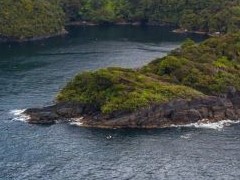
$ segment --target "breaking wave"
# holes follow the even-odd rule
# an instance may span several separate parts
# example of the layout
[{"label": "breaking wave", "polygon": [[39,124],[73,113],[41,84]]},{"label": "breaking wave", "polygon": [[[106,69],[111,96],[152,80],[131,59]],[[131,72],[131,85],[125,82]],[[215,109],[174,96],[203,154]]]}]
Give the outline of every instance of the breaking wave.
[{"label": "breaking wave", "polygon": [[10,112],[11,116],[12,114],[13,116],[12,120],[16,121],[20,121],[25,122],[29,119],[29,118],[30,117],[25,114],[22,113],[27,109],[17,109],[15,110],[11,110]]},{"label": "breaking wave", "polygon": [[173,125],[170,127],[187,127],[202,128],[211,129],[220,130],[227,126],[230,126],[231,125],[240,123],[240,120],[224,120],[216,122],[212,122],[202,121],[203,122],[192,123],[184,125]]},{"label": "breaking wave", "polygon": [[70,121],[70,125],[81,126],[84,124],[80,121],[84,118],[80,117],[82,118],[71,118]]}]

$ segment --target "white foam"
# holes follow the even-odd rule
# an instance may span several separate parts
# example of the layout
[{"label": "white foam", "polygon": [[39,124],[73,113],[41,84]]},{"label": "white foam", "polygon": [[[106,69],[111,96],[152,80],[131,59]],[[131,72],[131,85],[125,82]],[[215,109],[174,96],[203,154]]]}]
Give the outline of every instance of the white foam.
[{"label": "white foam", "polygon": [[15,110],[11,110],[10,113],[11,114],[15,117],[12,118],[12,120],[17,121],[21,121],[26,122],[30,117],[27,115],[22,113],[27,109],[17,109]]},{"label": "white foam", "polygon": [[81,126],[84,124],[80,121],[84,118],[82,117],[78,118],[71,118],[70,121],[70,125]]},{"label": "white foam", "polygon": [[180,138],[185,139],[190,139],[192,135],[193,134],[188,133],[190,134],[181,135]]},{"label": "white foam", "polygon": [[204,128],[211,129],[220,130],[227,126],[229,126],[233,124],[237,124],[240,123],[240,120],[234,120],[236,121],[230,120],[224,120],[216,122],[209,122],[205,120],[201,121],[200,121],[196,123],[192,123],[184,125],[173,125],[170,127],[189,127],[200,128]]},{"label": "white foam", "polygon": [[80,122],[70,122],[70,125],[81,126],[84,124]]}]

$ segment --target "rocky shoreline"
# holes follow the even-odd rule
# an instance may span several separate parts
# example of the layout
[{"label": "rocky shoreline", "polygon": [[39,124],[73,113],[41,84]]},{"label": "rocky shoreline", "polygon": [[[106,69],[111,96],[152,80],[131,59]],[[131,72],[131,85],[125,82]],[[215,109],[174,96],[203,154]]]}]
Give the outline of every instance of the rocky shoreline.
[{"label": "rocky shoreline", "polygon": [[177,26],[175,24],[165,23],[159,23],[149,22],[145,23],[138,21],[129,22],[125,21],[109,22],[103,23],[105,22],[101,23],[97,23],[89,21],[77,21],[73,22],[70,22],[65,25],[68,26],[97,26],[108,25],[125,26],[154,26],[169,27],[173,27],[173,28]]},{"label": "rocky shoreline", "polygon": [[189,100],[183,99],[177,99],[166,103],[149,105],[149,107],[142,108],[132,112],[114,112],[108,115],[102,114],[99,108],[93,105],[69,102],[54,104],[56,105],[40,108],[34,108],[28,109],[23,113],[29,117],[28,122],[32,124],[53,124],[58,121],[81,123],[81,126],[86,127],[109,128],[159,128],[170,127],[173,125],[183,125],[192,123],[215,122],[227,119],[232,120],[236,120],[240,118],[240,92],[232,88],[228,93],[221,97],[213,96],[207,96]]},{"label": "rocky shoreline", "polygon": [[218,37],[222,35],[223,35],[223,34],[219,32],[215,32],[211,33],[206,31],[190,31],[186,29],[178,28],[180,29],[176,29],[172,30],[173,33],[184,34],[194,34],[205,35],[211,37]]}]

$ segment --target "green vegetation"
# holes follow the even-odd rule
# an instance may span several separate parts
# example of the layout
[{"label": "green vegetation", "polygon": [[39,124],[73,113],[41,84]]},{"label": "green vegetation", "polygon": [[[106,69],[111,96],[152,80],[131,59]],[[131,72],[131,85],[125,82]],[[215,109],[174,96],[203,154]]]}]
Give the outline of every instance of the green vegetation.
[{"label": "green vegetation", "polygon": [[159,103],[166,102],[173,99],[178,98],[192,98],[203,94],[188,87],[166,83],[161,81],[157,78],[153,76],[147,76],[136,71],[135,70],[119,68],[110,68],[106,69],[102,69],[95,72],[86,72],[78,75],[71,81],[67,84],[65,88],[61,91],[57,97],[57,101],[74,101],[78,102],[94,104],[101,108],[102,113],[110,113],[119,110],[127,111],[131,111],[141,107],[147,106],[152,103]]},{"label": "green vegetation", "polygon": [[170,0],[18,0],[0,0],[0,35],[17,39],[22,39],[52,35],[61,32],[65,24],[71,22],[91,22],[99,24],[118,23],[132,23],[137,22],[142,24],[163,25],[172,25],[188,31],[201,31],[211,33],[218,32],[224,34],[224,33],[235,32],[240,28],[240,0]]},{"label": "green vegetation", "polygon": [[17,1],[13,0],[0,0],[0,36],[10,37],[14,39],[23,39],[37,37],[53,35],[62,32],[64,27],[64,14],[62,10],[57,1],[50,2],[47,0],[21,0]]},{"label": "green vegetation", "polygon": [[202,92],[206,94],[210,94],[214,95],[226,92],[226,91],[229,86],[233,86],[240,91],[240,33],[226,35],[219,38],[211,38],[199,44],[196,44],[189,40],[183,44],[181,48],[175,50],[169,55],[163,58],[155,60],[148,65],[143,68],[142,72],[148,73],[152,73],[160,76],[162,80],[167,82],[189,86]]},{"label": "green vegetation", "polygon": [[78,75],[63,88],[57,97],[57,102],[73,101],[93,104],[100,108],[103,113],[111,113],[117,111],[130,111],[156,103],[166,102],[173,99],[180,98],[189,99],[196,97],[207,95],[220,95],[226,93],[229,86],[234,87],[240,91],[240,33],[230,34],[218,38],[214,37],[207,40],[199,44],[197,44],[190,40],[183,43],[182,47],[173,51],[167,56],[153,61],[149,64],[140,69],[136,70],[117,68],[112,68],[102,69],[95,72],[86,72]]},{"label": "green vegetation", "polygon": [[61,0],[69,21],[89,21],[99,23],[128,22],[136,22],[152,24],[171,24],[190,31],[219,32],[223,33],[239,31],[240,23],[240,0],[165,0]]}]

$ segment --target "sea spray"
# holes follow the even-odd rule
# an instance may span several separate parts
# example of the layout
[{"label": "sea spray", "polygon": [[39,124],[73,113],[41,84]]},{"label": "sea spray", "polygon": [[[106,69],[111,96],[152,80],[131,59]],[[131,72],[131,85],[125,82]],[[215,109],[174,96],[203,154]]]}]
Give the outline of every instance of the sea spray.
[{"label": "sea spray", "polygon": [[70,121],[70,125],[81,126],[84,124],[80,121],[84,118],[82,117],[78,118],[71,118]]},{"label": "sea spray", "polygon": [[196,123],[192,123],[184,125],[173,125],[170,127],[189,127],[200,128],[213,129],[218,130],[222,130],[224,127],[229,126],[233,124],[237,124],[240,123],[240,120],[224,120],[216,122],[210,122],[203,120],[205,121],[200,121]]},{"label": "sea spray", "polygon": [[24,111],[27,109],[14,109],[16,110],[12,110],[11,109],[10,114],[13,115],[12,120],[15,121],[19,121],[26,122],[30,117],[28,115],[24,114]]}]

